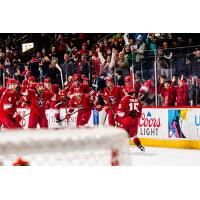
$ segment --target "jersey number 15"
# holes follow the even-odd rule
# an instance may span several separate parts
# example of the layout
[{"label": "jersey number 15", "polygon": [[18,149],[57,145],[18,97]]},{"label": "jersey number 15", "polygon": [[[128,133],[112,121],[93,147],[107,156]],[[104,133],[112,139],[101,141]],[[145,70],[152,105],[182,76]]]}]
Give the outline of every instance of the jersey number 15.
[{"label": "jersey number 15", "polygon": [[130,103],[129,104],[130,111],[136,110],[138,112],[140,111],[138,109],[139,103],[134,103],[132,102]]}]

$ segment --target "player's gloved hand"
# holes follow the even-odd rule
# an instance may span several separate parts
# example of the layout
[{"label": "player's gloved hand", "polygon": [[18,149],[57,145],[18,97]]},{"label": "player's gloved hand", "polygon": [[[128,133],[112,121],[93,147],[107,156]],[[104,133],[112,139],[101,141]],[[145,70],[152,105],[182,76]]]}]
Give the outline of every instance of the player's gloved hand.
[{"label": "player's gloved hand", "polygon": [[19,113],[15,112],[13,116],[13,117],[16,122],[20,122],[22,119],[21,115]]}]

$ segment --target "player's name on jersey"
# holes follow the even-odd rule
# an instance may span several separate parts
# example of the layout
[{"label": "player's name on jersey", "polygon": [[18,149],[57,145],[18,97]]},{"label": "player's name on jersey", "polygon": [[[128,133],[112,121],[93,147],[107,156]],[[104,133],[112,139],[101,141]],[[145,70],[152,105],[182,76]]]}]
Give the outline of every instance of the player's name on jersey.
[{"label": "player's name on jersey", "polygon": [[131,104],[133,102],[138,102],[138,99],[130,99]]}]

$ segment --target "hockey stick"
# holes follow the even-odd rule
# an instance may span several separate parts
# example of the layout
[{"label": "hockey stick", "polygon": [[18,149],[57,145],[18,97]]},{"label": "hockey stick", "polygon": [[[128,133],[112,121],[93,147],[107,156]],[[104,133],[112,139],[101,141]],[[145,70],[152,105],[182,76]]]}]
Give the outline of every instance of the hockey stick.
[{"label": "hockey stick", "polygon": [[103,125],[104,127],[108,114],[107,112],[103,122]]},{"label": "hockey stick", "polygon": [[[69,118],[73,115],[79,111],[77,109],[76,111],[70,114],[69,117]],[[55,122],[61,122],[65,120],[66,118],[58,120]],[[68,118],[67,122],[68,124],[68,120],[69,120]]]},{"label": "hockey stick", "polygon": [[29,113],[26,114],[20,117],[22,117],[23,118],[31,114]]}]

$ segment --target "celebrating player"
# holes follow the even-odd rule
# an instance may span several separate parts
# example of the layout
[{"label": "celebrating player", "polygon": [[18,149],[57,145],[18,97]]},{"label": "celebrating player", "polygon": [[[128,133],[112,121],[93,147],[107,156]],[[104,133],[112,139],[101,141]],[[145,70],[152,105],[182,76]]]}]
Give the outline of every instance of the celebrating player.
[{"label": "celebrating player", "polygon": [[47,120],[45,112],[46,108],[46,102],[51,100],[52,94],[44,91],[44,87],[43,83],[39,82],[36,87],[36,91],[31,89],[29,89],[26,93],[26,98],[23,98],[28,102],[30,102],[30,112],[28,128],[37,128],[37,124],[39,123],[40,127],[43,128],[48,128],[48,120]]},{"label": "celebrating player", "polygon": [[114,85],[112,78],[106,78],[106,83],[107,87],[104,90],[104,95],[105,107],[104,107],[106,112],[108,113],[108,117],[109,125],[111,126],[115,126],[115,123],[114,116],[116,112],[120,101],[124,95],[124,94],[121,87]]},{"label": "celebrating player", "polygon": [[20,122],[22,118],[20,114],[16,112],[17,106],[18,96],[16,91],[18,84],[16,80],[11,78],[7,80],[7,88],[1,88],[1,89],[3,92],[1,96],[0,103],[0,120],[4,127],[9,129],[20,128],[21,128]]},{"label": "celebrating player", "polygon": [[120,102],[118,108],[116,118],[117,123],[118,121],[118,126],[125,129],[128,133],[130,138],[130,143],[134,142],[137,147],[142,151],[144,151],[145,150],[137,136],[138,125],[141,114],[142,108],[142,106],[139,99],[138,98],[133,96],[134,92],[132,87],[130,86],[126,86],[125,90],[124,88],[125,95]]},{"label": "celebrating player", "polygon": [[81,127],[88,123],[89,120],[91,115],[91,111],[93,107],[93,105],[90,96],[88,94],[82,93],[81,89],[79,88],[75,88],[74,91],[74,95],[70,101],[69,102],[69,106],[70,108],[67,114],[66,115],[66,119],[69,120],[71,113],[76,109],[74,108],[78,108],[78,113],[76,125],[77,127]]}]

